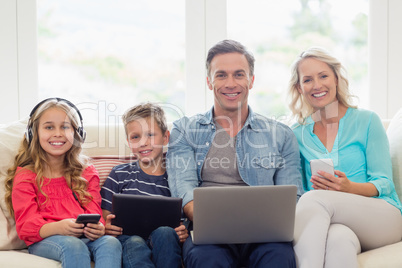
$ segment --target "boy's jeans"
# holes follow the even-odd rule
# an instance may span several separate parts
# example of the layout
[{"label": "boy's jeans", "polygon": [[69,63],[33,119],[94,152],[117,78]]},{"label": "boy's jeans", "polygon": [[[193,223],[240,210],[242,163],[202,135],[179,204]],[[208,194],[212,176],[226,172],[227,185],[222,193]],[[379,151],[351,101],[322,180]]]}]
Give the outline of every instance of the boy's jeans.
[{"label": "boy's jeans", "polygon": [[179,239],[174,229],[169,227],[160,227],[153,231],[147,241],[138,236],[132,236],[122,235],[117,237],[120,241],[123,247],[123,268],[139,267],[144,268],[151,267],[155,267],[159,268],[164,267],[173,268],[178,267],[182,267],[181,250]]},{"label": "boy's jeans", "polygon": [[103,236],[94,241],[90,241],[89,239],[85,238],[82,239],[70,236],[56,235],[45,238],[39,242],[32,244],[28,249],[29,253],[39,256],[62,262],[62,267],[87,268],[91,267],[91,257],[92,255],[95,262],[95,267],[100,268],[121,267],[121,257],[122,249],[121,245],[117,239],[111,236]]}]

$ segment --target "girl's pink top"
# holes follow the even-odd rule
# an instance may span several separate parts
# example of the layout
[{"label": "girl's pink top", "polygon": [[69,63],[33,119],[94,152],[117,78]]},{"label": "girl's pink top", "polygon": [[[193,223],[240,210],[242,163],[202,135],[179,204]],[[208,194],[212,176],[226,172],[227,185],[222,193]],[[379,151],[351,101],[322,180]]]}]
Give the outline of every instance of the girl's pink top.
[{"label": "girl's pink top", "polygon": [[[44,204],[46,198],[39,190],[35,182],[36,174],[29,170],[19,167],[17,168],[17,172],[13,182],[12,199],[16,223],[16,229],[19,236],[28,246],[43,239],[39,234],[40,228],[45,224],[62,220],[68,218],[76,218],[80,214],[98,214],[102,215],[99,177],[97,170],[93,166],[89,166],[82,172],[82,177],[88,181],[88,191],[94,199],[82,207],[75,198],[64,177],[48,179],[46,177],[41,190],[46,193],[48,197],[48,201]],[[102,217],[100,222],[105,223]]]}]

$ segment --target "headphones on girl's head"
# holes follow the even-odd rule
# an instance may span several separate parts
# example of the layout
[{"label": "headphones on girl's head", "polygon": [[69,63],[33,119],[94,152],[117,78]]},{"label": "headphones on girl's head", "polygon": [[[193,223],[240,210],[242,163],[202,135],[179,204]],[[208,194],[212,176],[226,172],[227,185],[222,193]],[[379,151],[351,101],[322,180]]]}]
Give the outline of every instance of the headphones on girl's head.
[{"label": "headphones on girl's head", "polygon": [[58,102],[64,102],[77,112],[78,115],[80,120],[80,126],[76,129],[77,135],[81,138],[82,142],[84,142],[86,137],[86,132],[83,127],[83,119],[81,114],[77,107],[71,102],[65,99],[55,97],[57,98],[48,98],[40,102],[34,107],[29,116],[29,119],[26,131],[25,132],[25,137],[29,145],[33,138],[33,134],[32,127],[33,123],[31,120],[32,117],[38,108],[44,103],[50,100],[55,100]]}]

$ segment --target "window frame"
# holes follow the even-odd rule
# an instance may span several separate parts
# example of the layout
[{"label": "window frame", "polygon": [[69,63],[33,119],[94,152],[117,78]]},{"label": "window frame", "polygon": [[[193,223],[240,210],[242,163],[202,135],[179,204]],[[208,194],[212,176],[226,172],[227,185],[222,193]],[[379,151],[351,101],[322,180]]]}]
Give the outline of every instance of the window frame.
[{"label": "window frame", "polygon": [[[0,35],[3,39],[0,43],[0,71],[2,75],[2,82],[0,104],[0,123],[6,123],[27,117],[31,109],[38,101],[37,33],[36,0],[4,0],[0,12]],[[398,33],[402,18],[398,15],[402,9],[402,2],[398,0],[369,0],[369,79],[370,109],[378,113],[381,118],[390,119],[400,108],[399,100],[402,96],[402,92],[399,88],[400,64],[402,60],[402,51],[398,48],[402,47],[402,36]],[[186,22],[186,115],[192,115],[209,109],[213,104],[213,97],[206,84],[205,57],[210,46],[227,37],[226,0],[186,0]]]},{"label": "window frame", "polygon": [[38,98],[37,54],[36,5],[36,0],[6,0],[2,2],[0,12],[0,34],[1,38],[0,47],[0,68],[1,77],[0,119],[0,123],[7,123],[27,117]]}]

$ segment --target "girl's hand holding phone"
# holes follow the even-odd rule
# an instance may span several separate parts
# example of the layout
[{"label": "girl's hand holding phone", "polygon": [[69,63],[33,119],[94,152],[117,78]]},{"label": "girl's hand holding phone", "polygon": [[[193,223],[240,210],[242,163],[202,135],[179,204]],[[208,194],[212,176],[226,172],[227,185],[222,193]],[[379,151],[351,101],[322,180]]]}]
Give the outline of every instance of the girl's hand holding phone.
[{"label": "girl's hand holding phone", "polygon": [[67,218],[69,219],[64,219],[57,222],[53,222],[43,225],[41,229],[40,230],[40,234],[42,238],[45,238],[52,235],[61,235],[78,237],[82,236],[84,232],[83,228],[83,224],[80,224],[76,223],[74,218]]},{"label": "girl's hand holding phone", "polygon": [[85,236],[86,237],[92,241],[96,240],[97,239],[105,234],[105,226],[100,222],[96,223],[89,223],[85,226],[84,231],[84,233],[83,233]]}]

